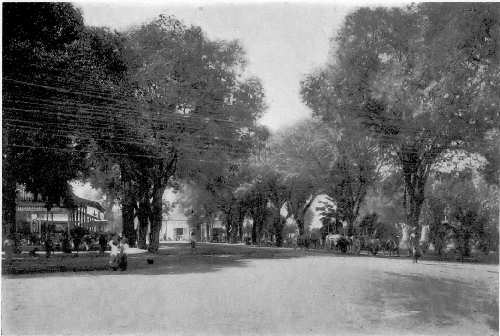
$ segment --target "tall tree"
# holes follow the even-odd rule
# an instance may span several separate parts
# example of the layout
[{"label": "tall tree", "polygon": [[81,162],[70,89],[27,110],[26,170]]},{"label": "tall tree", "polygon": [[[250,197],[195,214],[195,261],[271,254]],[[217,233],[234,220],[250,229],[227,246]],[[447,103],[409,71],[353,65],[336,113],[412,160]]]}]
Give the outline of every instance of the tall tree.
[{"label": "tall tree", "polygon": [[271,166],[267,165],[260,161],[256,160],[250,167],[252,178],[250,182],[239,189],[245,191],[240,193],[243,210],[247,212],[253,221],[252,234],[252,240],[254,244],[260,242],[263,234],[264,230],[268,233],[274,235],[277,246],[282,246],[282,236],[286,218],[281,215],[281,210],[286,203],[288,198],[288,187],[286,183],[286,177],[275,170]]},{"label": "tall tree", "polygon": [[248,209],[245,205],[248,188],[249,175],[250,171],[244,162],[230,164],[223,170],[219,169],[211,174],[207,171],[203,174],[203,178],[198,177],[196,183],[201,197],[206,196],[201,203],[195,206],[198,208],[202,205],[202,211],[209,224],[211,218],[218,213],[224,221],[228,241],[239,241],[242,237],[243,222]]},{"label": "tall tree", "polygon": [[3,113],[3,216],[4,230],[12,232],[15,227],[15,183],[24,184],[28,190],[46,197],[47,209],[58,203],[70,192],[68,182],[77,177],[87,168],[85,164],[91,141],[102,133],[102,107],[109,103],[109,83],[118,81],[125,68],[113,50],[98,48],[97,41],[101,31],[84,27],[81,13],[69,3],[5,3],[3,7]]},{"label": "tall tree", "polygon": [[378,172],[381,166],[378,155],[377,147],[372,138],[360,132],[356,132],[351,128],[349,132],[344,129],[343,134],[335,142],[337,157],[327,176],[327,187],[325,192],[331,199],[335,201],[336,207],[335,213],[339,220],[347,222],[347,234],[352,235],[355,222],[359,216],[360,210],[369,189],[378,180]]},{"label": "tall tree", "polygon": [[336,138],[336,134],[330,129],[313,120],[306,120],[276,134],[272,137],[268,146],[269,154],[267,158],[267,164],[273,168],[287,186],[286,195],[288,216],[292,216],[296,222],[301,235],[305,233],[305,216],[317,195],[325,191],[326,175],[335,159],[336,153],[332,139]]},{"label": "tall tree", "polygon": [[459,148],[473,150],[483,141],[486,133],[499,125],[499,93],[500,85],[499,66],[500,56],[498,49],[500,36],[499,21],[500,5],[479,3],[449,4],[428,3],[404,8],[362,8],[347,16],[345,22],[336,39],[335,59],[320,73],[310,76],[306,81],[308,94],[320,106],[335,106],[335,109],[321,108],[313,112],[324,120],[335,123],[339,120],[360,120],[373,134],[401,168],[405,189],[406,220],[410,226],[418,226],[421,207],[425,197],[425,186],[432,167],[446,151]]},{"label": "tall tree", "polygon": [[498,214],[497,193],[494,188],[486,183],[484,179],[470,169],[465,169],[458,171],[452,171],[448,173],[436,173],[431,176],[427,190],[427,202],[428,210],[423,218],[430,226],[432,239],[438,251],[444,246],[446,238],[451,232],[461,254],[465,256],[469,256],[473,244],[485,252],[489,252],[491,248],[496,248],[498,240]]},{"label": "tall tree", "polygon": [[281,248],[283,241],[283,232],[286,223],[286,219],[282,214],[282,208],[286,205],[288,193],[287,182],[286,177],[275,171],[270,167],[264,167],[268,173],[264,177],[263,181],[268,197],[270,210],[272,214],[273,232],[275,236],[277,246]]},{"label": "tall tree", "polygon": [[149,250],[154,252],[158,250],[159,232],[161,227],[162,197],[165,190],[173,178],[180,177],[189,179],[194,178],[211,164],[216,166],[246,155],[250,148],[249,142],[255,126],[255,122],[264,109],[262,87],[257,79],[239,80],[238,76],[242,73],[245,63],[241,46],[237,42],[209,41],[199,27],[187,27],[173,17],[160,16],[160,18],[129,32],[129,50],[140,60],[133,72],[133,79],[136,85],[135,95],[139,103],[139,113],[141,120],[138,126],[143,129],[144,142],[148,145],[149,156],[145,162],[150,166],[141,173],[147,175],[150,182],[151,202],[151,213],[150,217],[151,233]]},{"label": "tall tree", "polygon": [[228,239],[235,241],[241,241],[243,237],[243,222],[252,205],[249,201],[249,193],[252,187],[252,179],[258,170],[252,162],[257,161],[265,156],[265,145],[270,133],[265,126],[257,125],[250,136],[248,156],[243,156],[235,162],[218,162],[222,165],[214,165],[206,166],[204,170],[188,183],[188,195],[183,203],[194,210],[192,216],[203,220],[209,228],[216,215],[222,214],[225,223]]}]

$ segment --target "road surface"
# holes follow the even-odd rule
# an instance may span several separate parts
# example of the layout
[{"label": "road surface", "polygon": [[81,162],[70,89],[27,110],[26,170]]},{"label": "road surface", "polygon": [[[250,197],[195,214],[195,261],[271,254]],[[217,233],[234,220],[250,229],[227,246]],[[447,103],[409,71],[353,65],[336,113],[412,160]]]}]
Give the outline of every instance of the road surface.
[{"label": "road surface", "polygon": [[425,261],[415,264],[409,259],[320,255],[313,253],[282,253],[272,249],[255,249],[256,253],[244,253],[250,248],[233,246],[230,250],[199,247],[193,255],[187,247],[179,254],[176,246],[163,249],[153,265],[147,265],[143,256],[131,257],[130,270],[123,272],[100,272],[45,274],[22,276],[5,276],[2,280],[2,331],[4,335],[50,334],[79,335],[117,334],[122,335],[237,335],[437,335],[498,335],[498,266]]}]

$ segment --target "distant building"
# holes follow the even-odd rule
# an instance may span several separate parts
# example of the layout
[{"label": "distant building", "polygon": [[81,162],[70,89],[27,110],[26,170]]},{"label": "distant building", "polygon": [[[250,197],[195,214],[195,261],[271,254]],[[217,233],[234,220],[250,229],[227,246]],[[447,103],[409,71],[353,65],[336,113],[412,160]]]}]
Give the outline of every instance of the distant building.
[{"label": "distant building", "polygon": [[185,241],[189,240],[190,234],[190,228],[188,224],[187,220],[180,219],[168,219],[164,221],[164,228],[165,226],[164,235],[163,239],[174,241]]},{"label": "distant building", "polygon": [[190,228],[188,222],[188,218],[184,214],[180,207],[175,207],[172,212],[168,215],[164,215],[162,221],[162,226],[160,238],[164,240],[173,241],[185,241],[189,240],[190,236]]},{"label": "distant building", "polygon": [[108,221],[104,219],[104,208],[97,202],[84,199],[70,193],[57,204],[48,209],[42,195],[35,195],[31,192],[27,192],[22,186],[19,186],[16,195],[16,232],[26,234],[43,234],[47,232],[67,232],[72,228],[76,226],[81,226],[86,228],[92,232],[103,232],[108,230]]},{"label": "distant building", "polygon": [[221,242],[225,241],[226,237],[225,227],[223,223],[221,218],[217,218],[211,223],[206,222],[200,224],[196,231],[198,231],[199,237],[198,239],[203,242]]},{"label": "distant building", "polygon": [[205,242],[218,241],[224,241],[225,237],[225,230],[221,219],[217,218],[211,224],[207,223],[198,223],[198,225],[191,225],[189,219],[184,213],[182,207],[176,207],[169,215],[165,215],[162,221],[161,238],[168,241],[187,241],[191,238],[191,233],[194,232],[197,241]]}]

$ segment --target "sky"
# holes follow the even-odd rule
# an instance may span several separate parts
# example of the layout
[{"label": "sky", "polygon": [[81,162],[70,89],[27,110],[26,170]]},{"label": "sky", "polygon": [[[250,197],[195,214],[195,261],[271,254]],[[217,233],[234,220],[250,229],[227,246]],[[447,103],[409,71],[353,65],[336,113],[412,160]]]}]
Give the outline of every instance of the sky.
[{"label": "sky", "polygon": [[76,2],[75,6],[81,8],[86,25],[105,26],[122,31],[149,21],[161,14],[173,15],[188,25],[196,25],[201,27],[210,39],[239,40],[246,51],[248,63],[246,75],[260,77],[264,87],[268,109],[259,122],[274,131],[291,125],[310,116],[311,112],[302,102],[300,96],[300,82],[306,74],[313,72],[325,64],[330,48],[330,38],[334,36],[337,29],[342,25],[345,15],[355,8],[347,3],[323,2],[248,2],[218,3],[214,4],[189,1],[181,3],[177,2],[150,1],[143,3],[128,2],[124,3],[112,2]]}]

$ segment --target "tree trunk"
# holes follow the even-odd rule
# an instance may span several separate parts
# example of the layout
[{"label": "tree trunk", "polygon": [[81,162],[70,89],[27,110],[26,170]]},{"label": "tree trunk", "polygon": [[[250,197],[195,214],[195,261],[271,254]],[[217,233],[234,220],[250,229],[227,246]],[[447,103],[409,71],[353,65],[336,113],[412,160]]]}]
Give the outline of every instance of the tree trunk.
[{"label": "tree trunk", "polygon": [[209,234],[210,230],[210,222],[206,222],[205,225],[205,236],[204,236],[202,241],[209,242],[210,232]]},{"label": "tree trunk", "polygon": [[231,210],[225,214],[226,228],[226,233],[227,241],[229,244],[232,240],[232,236],[234,229],[233,227],[232,212]]},{"label": "tree trunk", "polygon": [[414,147],[408,147],[404,152],[400,153],[400,159],[402,167],[405,189],[405,207],[407,224],[416,231],[416,242],[420,240],[421,229],[419,224],[419,220],[422,206],[425,199],[425,186],[429,174],[432,161],[431,157],[428,157],[426,161],[424,161]]},{"label": "tree trunk", "polygon": [[241,210],[243,209],[239,208],[238,219],[237,226],[237,230],[235,234],[236,239],[238,242],[242,242],[243,238],[243,224],[245,216],[245,213]]},{"label": "tree trunk", "polygon": [[299,232],[299,236],[300,236],[304,235],[305,231],[304,224],[304,222],[303,218],[296,218],[296,221]]},{"label": "tree trunk", "polygon": [[251,233],[252,239],[252,244],[257,244],[257,222],[254,217],[252,223],[252,235]]},{"label": "tree trunk", "polygon": [[355,218],[348,218],[347,223],[347,235],[349,236],[353,236],[354,234],[354,226]]},{"label": "tree trunk", "polygon": [[278,210],[278,213],[276,214],[275,215],[274,223],[276,239],[276,245],[279,247],[281,247],[283,242],[282,235],[284,226],[284,222]]},{"label": "tree trunk", "polygon": [[239,225],[239,242],[243,242],[244,228],[244,218],[243,221],[239,223],[240,227]]},{"label": "tree trunk", "polygon": [[142,199],[139,203],[139,207],[137,213],[139,223],[138,228],[138,247],[141,249],[146,249],[147,245],[146,241],[148,228],[149,224],[150,206],[150,202],[146,199]]},{"label": "tree trunk", "polygon": [[314,195],[310,195],[312,196],[307,200],[305,202],[303,206],[297,206],[297,208],[293,209],[292,213],[294,213],[294,218],[296,221],[299,233],[299,237],[305,234],[305,217],[306,213],[312,204],[315,198]]},{"label": "tree trunk", "polygon": [[265,222],[265,218],[263,214],[262,214],[258,216],[257,225],[257,244],[261,244],[260,243],[262,239],[262,233],[264,226]]},{"label": "tree trunk", "polygon": [[[410,227],[415,229],[416,239],[418,242],[420,239],[421,229],[419,224],[419,220],[422,207],[425,198],[424,191],[423,187],[412,189],[412,192],[407,192],[406,197],[407,197],[406,202],[406,218],[407,222]],[[418,183],[422,185],[425,184],[425,181],[419,181]]]},{"label": "tree trunk", "polygon": [[[5,238],[9,234],[14,234],[16,230],[16,183],[12,177],[5,174],[6,169],[4,168],[3,184],[2,197],[2,232]],[[7,165],[8,163],[4,161],[4,165]]]},{"label": "tree trunk", "polygon": [[163,196],[166,186],[158,183],[153,186],[153,197],[151,207],[151,213],[150,220],[151,218],[150,233],[150,238],[148,251],[154,253],[158,253],[159,244],[160,232],[162,224],[162,208],[163,204],[162,200]]},{"label": "tree trunk", "polygon": [[125,237],[129,240],[129,246],[135,246],[136,242],[136,233],[134,227],[134,218],[135,202],[135,198],[130,187],[130,183],[126,183],[124,189],[125,194],[121,209],[122,211],[122,232]]}]

